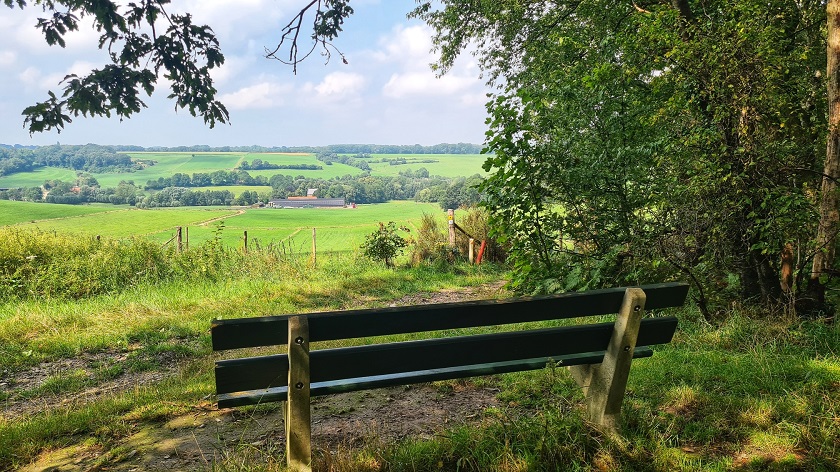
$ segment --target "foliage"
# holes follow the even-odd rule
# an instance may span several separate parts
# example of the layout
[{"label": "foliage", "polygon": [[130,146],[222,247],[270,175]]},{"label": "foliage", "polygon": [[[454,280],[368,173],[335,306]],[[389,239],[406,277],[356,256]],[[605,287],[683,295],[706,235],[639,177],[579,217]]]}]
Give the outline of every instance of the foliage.
[{"label": "foliage", "polygon": [[15,299],[79,299],[107,293],[119,293],[140,285],[153,284],[174,280],[216,280],[238,273],[248,272],[258,262],[265,263],[264,257],[269,260],[276,258],[276,254],[259,250],[246,262],[236,250],[221,243],[222,226],[217,226],[216,237],[188,251],[176,252],[172,245],[164,246],[143,238],[120,240],[110,238],[59,234],[52,232],[31,231],[12,227],[0,228],[0,302]]},{"label": "foliage", "polygon": [[107,51],[111,63],[82,77],[72,74],[63,79],[64,90],[60,97],[51,91],[48,99],[26,108],[24,124],[31,133],[62,129],[72,121],[71,115],[98,116],[128,118],[146,106],[140,97],[141,91],[150,97],[160,77],[170,84],[170,98],[175,100],[177,108],[186,108],[193,116],[200,115],[209,126],[229,121],[228,111],[217,99],[210,72],[225,62],[214,33],[207,25],[194,25],[191,14],[168,14],[164,7],[170,0],[159,0],[121,5],[114,1],[84,2],[65,0],[29,3],[25,0],[3,0],[8,8],[42,7],[45,13],[37,25],[48,45],[64,47],[66,34],[79,30],[80,17],[89,17],[99,35],[99,48]]},{"label": "foliage", "polygon": [[[393,267],[393,259],[402,252],[407,245],[406,240],[397,233],[397,228],[395,223],[392,221],[386,224],[379,222],[379,229],[368,235],[361,247],[365,256],[371,259],[384,262],[386,266]],[[402,227],[399,230],[408,231],[406,228]]]},{"label": "foliage", "polygon": [[[513,286],[528,292],[642,283],[671,277],[688,278],[695,284],[697,299],[706,314],[729,305],[733,293],[741,300],[770,303],[780,300],[778,255],[786,243],[808,248],[816,225],[814,197],[824,151],[825,109],[821,71],[825,69],[824,5],[820,2],[706,2],[702,15],[687,15],[688,2],[644,2],[619,5],[604,1],[547,4],[533,0],[463,2],[452,0],[433,10],[426,1],[412,13],[436,28],[434,42],[441,55],[435,67],[444,72],[470,43],[479,45],[476,55],[488,79],[502,89],[488,102],[489,119],[487,171],[494,172],[483,186],[501,241],[509,245],[514,266]],[[799,276],[812,254],[803,249],[797,267]]]},{"label": "foliage", "polygon": [[0,147],[0,176],[23,172],[30,172],[38,168],[46,166],[64,168],[80,171],[99,173],[131,172],[140,168],[128,155],[117,153],[113,147],[90,144],[81,146],[75,145],[57,145],[26,148]]},{"label": "foliage", "polygon": [[[489,210],[485,207],[481,206],[472,206],[462,208],[457,214],[457,223],[467,234],[475,239],[475,255],[477,258],[481,243],[485,242],[485,248],[482,257],[482,261],[502,263],[506,261],[507,248],[503,246],[492,237],[491,215]],[[456,243],[460,253],[464,255],[468,254],[469,248],[469,237],[457,231],[456,236]]]},{"label": "foliage", "polygon": [[447,259],[451,252],[447,251],[448,239],[446,234],[446,230],[439,218],[427,213],[423,213],[416,231],[412,246],[411,259],[414,266],[423,263],[435,262],[440,259]]}]

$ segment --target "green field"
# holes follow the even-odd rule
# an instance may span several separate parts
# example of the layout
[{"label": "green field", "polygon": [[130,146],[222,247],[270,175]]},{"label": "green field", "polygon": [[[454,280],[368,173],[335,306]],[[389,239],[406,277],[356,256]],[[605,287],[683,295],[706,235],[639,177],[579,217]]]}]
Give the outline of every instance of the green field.
[{"label": "green field", "polygon": [[[283,243],[286,248],[294,253],[307,254],[311,252],[312,242],[312,228],[316,229],[317,252],[336,252],[353,251],[361,245],[367,235],[374,231],[380,222],[394,221],[414,232],[416,224],[424,213],[439,215],[441,222],[445,221],[445,213],[435,204],[398,201],[381,204],[361,205],[354,209],[320,209],[316,208],[300,209],[248,209],[221,220],[225,227],[218,233],[226,245],[240,247],[244,244],[244,237],[247,230],[249,244],[254,244],[255,239],[262,245]],[[190,245],[200,244],[215,237],[220,223],[188,227]],[[148,236],[163,243],[174,235],[174,229],[170,228]],[[411,236],[405,232],[404,237]]]},{"label": "green field", "polygon": [[79,206],[75,205],[57,205],[28,202],[21,202],[4,200],[0,200],[0,226],[10,225],[20,223],[34,221],[74,217],[96,213],[118,211],[123,211],[126,207],[107,204],[99,204]]},{"label": "green field", "polygon": [[48,180],[60,180],[68,182],[74,181],[76,177],[76,172],[69,169],[50,167],[43,167],[31,172],[19,173],[0,177],[0,187],[16,188],[21,187],[27,188],[32,187],[40,187]]},{"label": "green field", "polygon": [[15,225],[47,231],[122,238],[141,236],[163,243],[173,238],[177,226],[186,228],[184,235],[192,245],[200,244],[218,236],[229,246],[242,247],[246,230],[251,244],[257,239],[260,244],[281,243],[294,253],[311,253],[312,229],[316,228],[317,252],[335,252],[352,251],[359,247],[366,236],[375,230],[379,222],[393,221],[413,231],[418,220],[425,213],[437,215],[444,221],[446,216],[437,204],[402,201],[358,206],[354,209],[324,209],[314,208],[292,209],[230,209],[215,207],[185,207],[142,210],[124,206],[100,205],[76,206],[21,202],[0,201],[0,225]]},{"label": "green field", "polygon": [[[274,164],[309,164],[322,165],[313,155],[223,153],[133,153],[128,153],[133,159],[148,160],[155,160],[155,164],[139,171],[128,173],[93,174],[103,187],[114,187],[122,180],[132,180],[138,185],[143,185],[149,180],[156,180],[161,177],[165,178],[177,173],[182,173],[190,175],[197,173],[211,173],[218,170],[231,171],[239,165],[243,159],[252,162],[255,157]],[[278,174],[295,176],[302,175],[313,178],[328,178],[350,174],[359,174],[361,170],[341,164],[332,166],[324,166],[323,170],[280,169],[270,170],[248,171],[254,177],[261,175],[268,177]]]},{"label": "green field", "polygon": [[[38,229],[44,231],[51,231],[89,235],[97,235],[120,238],[158,234],[172,229],[177,226],[197,225],[214,219],[236,215],[236,210],[222,209],[217,207],[207,208],[183,208],[144,210],[122,207],[111,207],[119,210],[77,216],[73,218],[61,218],[37,221],[33,223],[19,223],[21,227]],[[59,207],[59,205],[41,204],[35,204],[47,207]]]},{"label": "green field", "polygon": [[[386,162],[369,164],[372,170],[372,175],[381,175],[396,176],[399,172],[407,170],[416,170],[420,168],[426,168],[430,175],[437,175],[445,177],[457,177],[462,176],[467,177],[477,173],[486,175],[482,168],[486,155],[476,154],[453,155],[430,154],[372,154],[370,160],[404,158],[408,163],[393,166]],[[417,162],[411,162],[424,160],[437,160],[438,162],[431,163]]]}]

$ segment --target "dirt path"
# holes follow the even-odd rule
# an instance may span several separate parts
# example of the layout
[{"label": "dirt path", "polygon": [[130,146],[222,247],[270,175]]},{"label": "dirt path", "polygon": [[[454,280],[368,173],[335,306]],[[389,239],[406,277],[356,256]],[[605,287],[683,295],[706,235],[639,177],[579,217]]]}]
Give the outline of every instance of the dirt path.
[{"label": "dirt path", "polygon": [[[212,469],[212,464],[244,448],[262,451],[282,451],[285,443],[283,420],[279,404],[248,412],[241,409],[218,409],[210,399],[193,406],[189,413],[172,418],[163,423],[140,423],[133,425],[129,435],[119,440],[116,446],[107,451],[82,437],[77,444],[44,453],[22,471],[81,471],[104,470],[131,471],[184,471]],[[369,440],[389,442],[407,437],[430,437],[453,425],[481,421],[487,408],[498,404],[495,389],[479,388],[465,382],[395,387],[314,398],[312,407],[313,447],[316,454],[327,454],[336,450],[357,447]],[[151,372],[127,373],[75,394],[40,397],[34,400],[6,400],[0,412],[5,419],[23,418],[50,405],[62,406],[83,404],[101,396],[131,389],[135,386],[152,384],[177,373],[178,359],[155,359],[162,368]],[[57,371],[84,369],[100,365],[106,357],[113,363],[129,360],[130,353],[101,353],[42,365],[27,371],[0,377],[0,388],[11,385],[32,390]],[[410,295],[391,302],[394,306],[461,301],[498,297],[503,283],[499,282],[483,286]]]},{"label": "dirt path", "polygon": [[208,226],[209,224],[229,218],[242,215],[246,213],[246,210],[242,209],[236,210],[236,214],[229,214],[222,216],[210,219],[202,222],[196,223],[197,226]]}]

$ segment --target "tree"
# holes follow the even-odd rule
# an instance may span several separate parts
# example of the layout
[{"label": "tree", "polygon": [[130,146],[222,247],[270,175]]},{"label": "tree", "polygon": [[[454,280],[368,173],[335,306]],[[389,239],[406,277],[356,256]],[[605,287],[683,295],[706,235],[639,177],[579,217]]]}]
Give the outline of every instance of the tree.
[{"label": "tree", "polygon": [[825,9],[819,2],[705,2],[704,15],[693,15],[689,2],[642,2],[617,6],[614,2],[479,1],[467,3],[453,0],[434,11],[425,2],[412,13],[435,27],[434,42],[441,56],[435,67],[444,74],[469,43],[478,44],[477,56],[487,78],[502,89],[489,102],[490,124],[486,170],[494,172],[484,187],[500,230],[510,243],[521,290],[540,291],[629,283],[681,273],[695,282],[701,307],[733,298],[769,302],[780,299],[778,252],[789,242],[806,247],[816,230],[815,193],[825,123],[822,84]]},{"label": "tree", "polygon": [[817,310],[825,305],[825,277],[834,274],[834,267],[838,233],[840,233],[840,198],[838,198],[838,179],[840,179],[840,0],[827,0],[827,85],[828,107],[828,131],[826,155],[823,168],[820,193],[819,216],[819,223],[816,236],[816,251],[813,262],[808,288],[809,295]]},{"label": "tree", "polygon": [[170,0],[154,0],[132,3],[122,9],[115,1],[83,2],[68,0],[41,1],[3,0],[8,8],[41,6],[46,14],[37,24],[49,46],[65,46],[65,35],[79,29],[81,19],[89,18],[100,35],[99,48],[107,51],[111,63],[82,77],[72,74],[62,80],[63,90],[60,96],[51,91],[48,99],[26,108],[24,123],[32,133],[64,128],[75,117],[82,115],[128,118],[146,106],[140,97],[141,91],[150,97],[160,77],[171,82],[169,97],[175,100],[177,107],[187,109],[193,116],[200,115],[210,127],[227,122],[230,116],[223,104],[216,100],[216,93],[209,71],[225,62],[217,40],[210,26],[193,24],[191,14],[168,14],[164,7]]}]

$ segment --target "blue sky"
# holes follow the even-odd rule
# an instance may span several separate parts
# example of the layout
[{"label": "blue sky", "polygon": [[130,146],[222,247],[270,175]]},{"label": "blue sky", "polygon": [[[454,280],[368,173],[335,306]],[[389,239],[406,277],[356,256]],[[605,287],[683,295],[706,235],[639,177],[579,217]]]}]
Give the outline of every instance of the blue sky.
[{"label": "blue sky", "polygon": [[134,144],[143,146],[212,145],[258,145],[271,146],[320,145],[342,143],[415,144],[429,145],[444,142],[483,142],[487,87],[480,78],[475,58],[465,54],[445,77],[437,79],[427,64],[433,61],[429,27],[416,20],[407,20],[405,15],[416,3],[411,0],[351,0],[356,13],[345,23],[345,31],[335,42],[350,63],[345,66],[336,55],[328,64],[316,53],[300,66],[294,76],[291,67],[264,58],[264,49],[275,45],[281,29],[306,0],[173,0],[170,11],[191,11],[196,22],[211,25],[219,39],[227,62],[214,76],[219,95],[231,113],[231,124],[208,129],[200,118],[192,117],[186,110],[174,111],[174,104],[166,99],[167,86],[159,81],[155,95],[144,100],[149,108],[128,120],[77,117],[64,131],[30,135],[23,128],[22,109],[46,98],[48,89],[60,93],[59,80],[69,73],[82,73],[107,62],[105,53],[97,49],[97,34],[90,26],[70,35],[66,49],[47,46],[34,26],[42,11],[37,7],[24,10],[1,8],[0,27],[5,36],[0,45],[0,143],[32,145],[61,144]]}]

